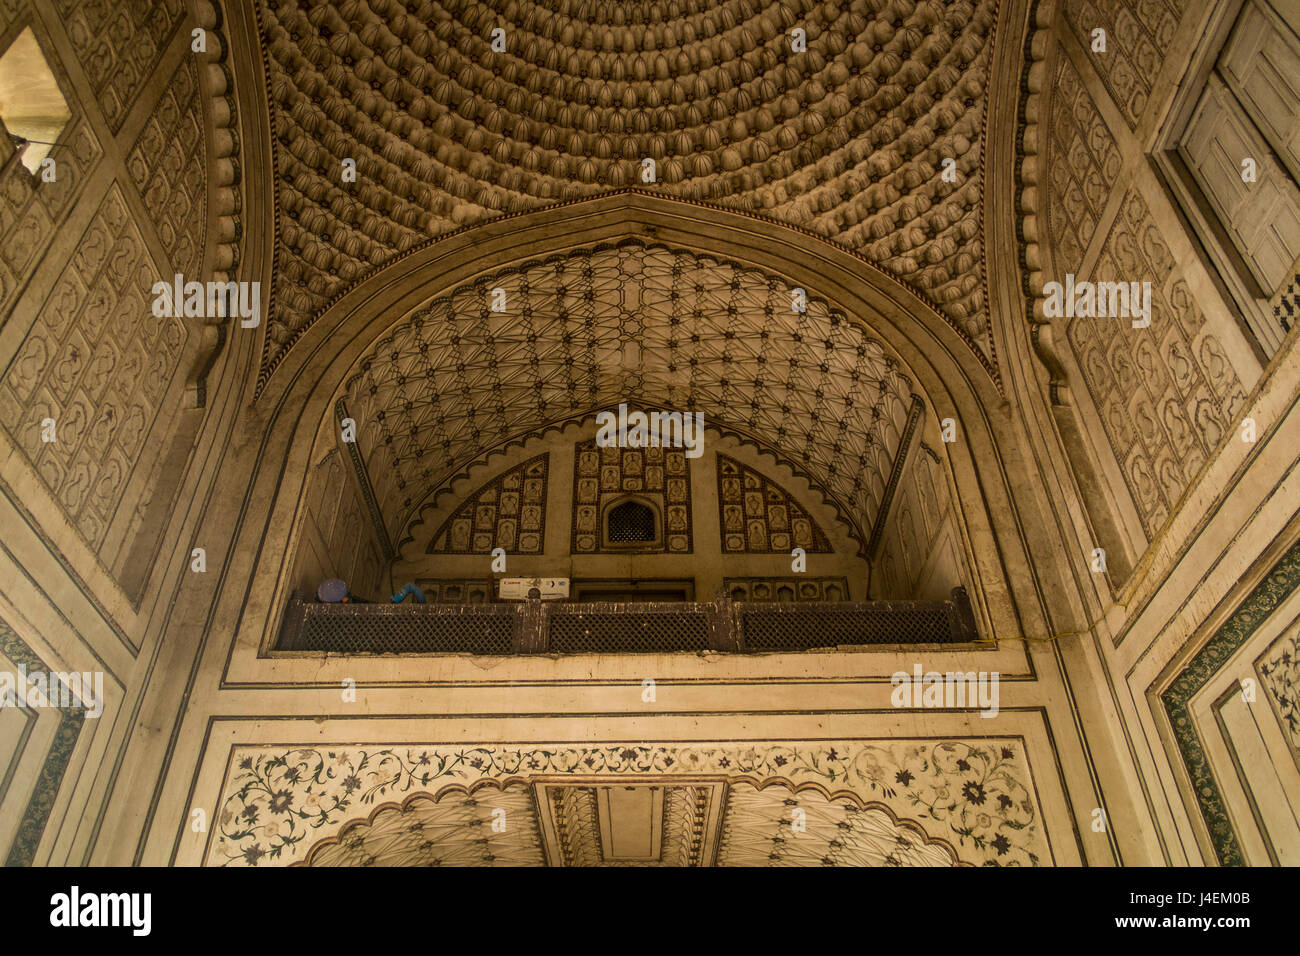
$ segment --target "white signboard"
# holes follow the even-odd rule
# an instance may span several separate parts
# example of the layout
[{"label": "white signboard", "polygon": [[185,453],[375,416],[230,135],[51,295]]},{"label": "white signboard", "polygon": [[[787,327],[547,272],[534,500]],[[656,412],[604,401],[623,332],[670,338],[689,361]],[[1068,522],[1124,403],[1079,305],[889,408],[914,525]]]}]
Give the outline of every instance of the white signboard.
[{"label": "white signboard", "polygon": [[568,578],[501,578],[499,582],[498,596],[505,600],[522,600],[527,598],[529,591],[533,588],[538,588],[542,599],[556,599],[569,598],[570,582]]}]

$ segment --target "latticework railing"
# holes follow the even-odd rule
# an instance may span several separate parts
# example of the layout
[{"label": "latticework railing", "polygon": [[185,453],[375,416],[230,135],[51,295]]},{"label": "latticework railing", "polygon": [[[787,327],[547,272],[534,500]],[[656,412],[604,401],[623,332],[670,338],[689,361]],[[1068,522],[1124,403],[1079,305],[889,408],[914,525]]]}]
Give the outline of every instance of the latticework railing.
[{"label": "latticework railing", "polygon": [[700,652],[784,652],[868,645],[962,644],[978,639],[965,590],[957,587],[948,601],[768,603],[731,601],[723,594],[713,603],[548,603],[534,599],[512,604],[324,604],[293,597],[285,617],[276,650],[360,654],[453,654],[503,655],[537,653],[572,654]]}]

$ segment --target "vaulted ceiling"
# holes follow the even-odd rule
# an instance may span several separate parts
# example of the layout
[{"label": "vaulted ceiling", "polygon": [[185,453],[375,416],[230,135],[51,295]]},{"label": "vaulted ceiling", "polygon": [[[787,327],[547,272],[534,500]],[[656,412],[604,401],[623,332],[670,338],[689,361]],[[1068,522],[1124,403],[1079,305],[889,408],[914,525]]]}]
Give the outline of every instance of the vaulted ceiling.
[{"label": "vaulted ceiling", "polygon": [[[846,247],[884,268],[931,302],[987,362],[991,361],[980,233],[982,122],[996,0],[857,0],[847,3],[675,0],[510,0],[495,10],[472,0],[261,0],[259,8],[276,140],[278,248],[262,372],[269,371],[332,298],[403,251],[458,228],[519,211],[640,183],[641,160],[657,161],[657,182],[644,188],[772,218]],[[794,28],[806,31],[807,50],[792,50]],[[342,179],[344,159],[356,160],[356,182]],[[503,29],[505,52],[492,51],[492,30]]]},{"label": "vaulted ceiling", "polygon": [[[816,483],[865,543],[893,468],[913,402],[913,388],[896,358],[856,320],[810,296],[805,312],[794,312],[792,290],[780,279],[731,263],[632,240],[524,264],[463,286],[427,305],[374,345],[345,386],[341,414],[355,419],[357,443],[390,537],[397,541],[420,502],[488,450],[575,417],[616,406],[621,402],[703,414],[706,426],[726,428],[779,453],[785,461]],[[504,292],[504,312],[492,311],[493,289]]]}]

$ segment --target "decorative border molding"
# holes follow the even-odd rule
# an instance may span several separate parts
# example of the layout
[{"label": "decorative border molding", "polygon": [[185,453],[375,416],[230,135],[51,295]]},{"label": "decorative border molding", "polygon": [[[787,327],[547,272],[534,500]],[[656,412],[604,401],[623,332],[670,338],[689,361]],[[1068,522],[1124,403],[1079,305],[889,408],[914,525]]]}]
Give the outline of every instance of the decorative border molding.
[{"label": "decorative border molding", "polygon": [[1291,546],[1161,695],[1170,723],[1219,862],[1226,866],[1242,866],[1246,863],[1221,792],[1190,711],[1191,699],[1206,685],[1228,660],[1269,618],[1272,614],[1300,585],[1300,545],[1300,540]]},{"label": "decorative border molding", "polygon": [[[23,815],[7,854],[5,866],[29,866],[34,863],[36,853],[80,733],[86,719],[84,707],[59,708],[61,717]],[[8,625],[0,620],[0,651],[9,659],[26,667],[29,672],[37,670],[48,673],[49,668]]]},{"label": "decorative border molding", "polygon": [[1046,212],[1043,189],[1046,184],[1040,175],[1045,145],[1040,138],[1046,135],[1049,82],[1047,59],[1049,45],[1053,42],[1054,24],[1058,11],[1057,0],[1034,0],[1030,9],[1030,27],[1026,35],[1023,62],[1029,65],[1022,71],[1013,179],[1019,216],[1014,216],[1022,290],[1025,300],[1025,312],[1030,324],[1030,338],[1034,353],[1049,374],[1049,399],[1054,406],[1069,400],[1062,397],[1067,388],[1065,371],[1052,353],[1051,344],[1040,339],[1045,324],[1034,289],[1043,287],[1043,269],[1046,244],[1040,242],[1040,219],[1045,220]]},{"label": "decorative border molding", "polygon": [[[785,576],[749,576],[723,577],[723,589],[732,601],[778,601],[775,596],[757,597],[753,593],[756,587],[766,587],[770,596],[781,586],[789,586],[794,594],[793,603],[807,601],[826,601],[825,592],[828,585],[840,588],[842,596],[839,600],[846,602],[852,601],[847,576],[831,576],[809,577],[801,575]],[[738,598],[731,596],[737,588],[745,589],[745,596]],[[805,597],[800,592],[811,587],[815,594]]]}]

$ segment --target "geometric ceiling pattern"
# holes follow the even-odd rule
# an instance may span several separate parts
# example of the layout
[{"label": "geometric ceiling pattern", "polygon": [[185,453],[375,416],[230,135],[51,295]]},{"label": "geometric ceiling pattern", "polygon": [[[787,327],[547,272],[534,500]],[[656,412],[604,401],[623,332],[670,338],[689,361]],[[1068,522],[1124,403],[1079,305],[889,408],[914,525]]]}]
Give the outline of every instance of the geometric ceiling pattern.
[{"label": "geometric ceiling pattern", "polygon": [[293,746],[237,746],[231,751],[203,864],[210,866],[358,865],[747,866],[1038,866],[1054,862],[1023,741],[1015,736],[975,739],[850,739],[799,741],[441,744]]},{"label": "geometric ceiling pattern", "polygon": [[[276,150],[278,244],[276,274],[262,368],[267,373],[330,299],[404,250],[465,225],[627,186],[641,186],[642,159],[656,161],[656,182],[644,188],[771,218],[812,232],[876,263],[924,296],[989,357],[980,233],[982,123],[997,0],[866,0],[843,4],[749,0],[512,0],[495,9],[474,0],[258,0]],[[342,180],[344,159],[355,161],[355,183]],[[805,30],[806,50],[794,50],[794,29]]]},{"label": "geometric ceiling pattern", "polygon": [[[488,450],[575,417],[628,404],[703,414],[705,425],[729,429],[771,450],[820,488],[864,543],[884,495],[912,403],[912,386],[890,354],[856,322],[810,294],[805,311],[793,311],[791,290],[784,282],[740,265],[634,241],[539,260],[461,287],[429,304],[372,346],[344,386],[343,399],[387,534],[397,542],[421,502]],[[492,312],[493,289],[504,290],[505,312]]]}]

